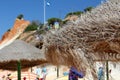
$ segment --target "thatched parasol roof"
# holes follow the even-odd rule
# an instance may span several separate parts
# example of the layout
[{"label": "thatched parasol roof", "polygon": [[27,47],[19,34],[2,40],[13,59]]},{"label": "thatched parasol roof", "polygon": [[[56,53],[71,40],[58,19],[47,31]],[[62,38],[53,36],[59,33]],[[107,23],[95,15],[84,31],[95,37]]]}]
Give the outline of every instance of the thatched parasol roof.
[{"label": "thatched parasol roof", "polygon": [[[120,38],[119,40],[120,34],[120,0],[110,0],[104,3],[103,3],[91,11],[84,14],[75,22],[74,21],[74,25],[68,25],[58,31],[55,32],[55,34],[49,33],[46,37],[44,47],[45,45],[46,51],[46,56],[49,62],[56,64],[63,64],[76,66],[77,68],[81,70],[84,66],[85,69],[89,64],[93,69],[93,60],[102,58],[104,59],[108,59],[109,57],[107,56],[112,56],[109,54],[114,54],[118,57],[113,57],[110,59],[120,60]],[[81,56],[81,51],[83,52]],[[82,58],[84,57],[85,59],[83,60]],[[82,64],[85,65],[85,66],[80,65]],[[79,51],[77,50],[82,49]],[[75,52],[78,51],[77,53]],[[87,63],[88,65],[86,65]]]},{"label": "thatched parasol roof", "polygon": [[21,61],[22,66],[20,67],[22,68],[33,67],[31,66],[39,65],[45,63],[46,63],[46,59],[44,54],[43,53],[40,49],[36,48],[33,46],[21,40],[16,40],[14,41],[9,45],[5,47],[0,50],[0,68],[3,69],[13,70],[17,70],[17,61]]}]

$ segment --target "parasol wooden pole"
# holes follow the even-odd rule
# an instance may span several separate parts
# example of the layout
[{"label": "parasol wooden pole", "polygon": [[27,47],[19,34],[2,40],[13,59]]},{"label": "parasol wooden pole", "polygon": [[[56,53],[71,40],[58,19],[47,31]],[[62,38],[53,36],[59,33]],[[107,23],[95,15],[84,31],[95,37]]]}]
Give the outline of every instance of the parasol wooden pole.
[{"label": "parasol wooden pole", "polygon": [[17,71],[18,76],[18,80],[21,80],[21,62],[19,60],[17,63],[17,69],[18,73]]},{"label": "parasol wooden pole", "polygon": [[59,76],[59,66],[57,66],[57,79]]},{"label": "parasol wooden pole", "polygon": [[108,63],[108,59],[106,62],[106,80],[109,80],[109,74],[108,69],[109,71],[108,65],[109,67]]}]

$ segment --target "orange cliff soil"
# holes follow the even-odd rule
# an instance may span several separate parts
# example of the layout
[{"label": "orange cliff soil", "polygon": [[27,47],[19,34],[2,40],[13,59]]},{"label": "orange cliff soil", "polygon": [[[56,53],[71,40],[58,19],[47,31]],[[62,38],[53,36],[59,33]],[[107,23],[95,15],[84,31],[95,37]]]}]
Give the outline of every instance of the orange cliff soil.
[{"label": "orange cliff soil", "polygon": [[15,40],[22,32],[23,34],[23,32],[30,23],[29,21],[24,20],[16,19],[13,27],[10,31],[6,32],[5,33],[2,37],[2,39],[0,41],[0,45],[2,45],[9,41],[10,40],[14,38]]}]

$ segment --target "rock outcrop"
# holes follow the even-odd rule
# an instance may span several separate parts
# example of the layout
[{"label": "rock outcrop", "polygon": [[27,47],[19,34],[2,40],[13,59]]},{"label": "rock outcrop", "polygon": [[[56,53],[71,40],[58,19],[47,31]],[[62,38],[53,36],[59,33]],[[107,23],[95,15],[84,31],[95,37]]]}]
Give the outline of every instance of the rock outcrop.
[{"label": "rock outcrop", "polygon": [[64,19],[70,21],[75,21],[79,18],[78,17],[77,15],[71,15],[66,18]]},{"label": "rock outcrop", "polygon": [[5,32],[4,36],[3,34],[1,41],[0,39],[0,50],[2,48],[13,41],[19,36],[20,36],[21,32],[22,34],[23,32],[30,23],[29,21],[24,20],[16,19],[13,27],[10,31]]}]

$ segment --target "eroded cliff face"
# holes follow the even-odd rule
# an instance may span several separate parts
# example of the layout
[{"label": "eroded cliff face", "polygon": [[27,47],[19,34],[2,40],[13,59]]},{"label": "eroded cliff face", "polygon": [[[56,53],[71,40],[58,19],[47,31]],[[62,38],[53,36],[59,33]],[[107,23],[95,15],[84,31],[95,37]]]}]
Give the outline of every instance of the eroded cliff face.
[{"label": "eroded cliff face", "polygon": [[2,37],[2,39],[0,41],[0,49],[7,44],[13,41],[18,37],[21,36],[19,35],[23,33],[23,32],[30,23],[29,21],[24,20],[16,19],[14,23],[13,27],[10,31],[6,32],[5,33]]},{"label": "eroded cliff face", "polygon": [[77,15],[71,15],[66,18],[64,19],[70,21],[75,21],[79,18],[78,17]]}]

